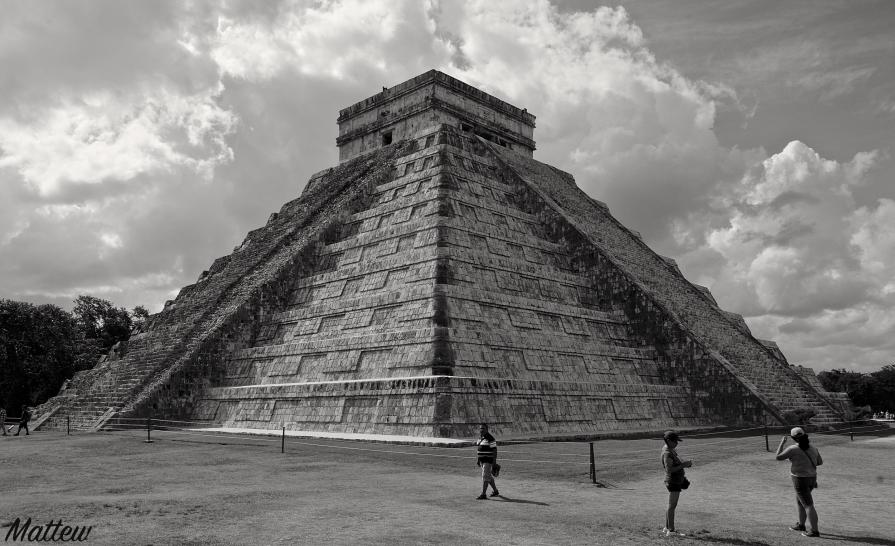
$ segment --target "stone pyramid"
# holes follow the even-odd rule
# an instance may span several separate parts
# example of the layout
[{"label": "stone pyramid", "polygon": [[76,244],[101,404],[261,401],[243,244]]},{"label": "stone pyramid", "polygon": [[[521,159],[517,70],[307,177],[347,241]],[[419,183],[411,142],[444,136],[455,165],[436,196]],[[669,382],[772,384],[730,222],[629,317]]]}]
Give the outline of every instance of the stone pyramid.
[{"label": "stone pyramid", "polygon": [[41,407],[39,422],[46,428],[62,426],[68,416],[76,426],[98,428],[113,416],[147,416],[200,421],[219,426],[440,437],[470,437],[484,421],[501,437],[553,437],[660,430],[673,427],[742,426],[786,421],[787,410],[813,409],[818,425],[841,420],[843,405],[787,362],[774,343],[754,339],[741,317],[721,310],[707,289],[687,282],[672,260],[657,255],[612,216],[604,204],[587,196],[568,174],[533,159],[535,116],[437,71],[430,71],[342,110],[338,119],[340,164],[313,176],[300,197],[286,204],[228,256],[222,257],[94,369],[77,375],[70,388]]}]

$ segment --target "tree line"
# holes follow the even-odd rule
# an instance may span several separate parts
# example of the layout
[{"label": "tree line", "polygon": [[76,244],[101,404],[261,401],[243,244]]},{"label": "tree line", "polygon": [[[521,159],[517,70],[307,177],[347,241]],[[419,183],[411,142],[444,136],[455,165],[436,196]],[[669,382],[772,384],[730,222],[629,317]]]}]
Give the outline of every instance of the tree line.
[{"label": "tree line", "polygon": [[825,389],[830,392],[846,392],[855,406],[867,408],[866,412],[895,412],[895,364],[883,366],[879,371],[868,373],[862,373],[838,369],[819,372],[818,378]]},{"label": "tree line", "polygon": [[37,305],[11,300],[0,300],[0,403],[11,416],[18,416],[22,405],[36,406],[57,394],[63,382],[78,371],[92,368],[103,355],[117,342],[128,339],[133,328],[145,321],[150,313],[140,305],[129,311],[122,307],[116,307],[109,301],[87,295],[79,295],[71,312],[50,304]]}]

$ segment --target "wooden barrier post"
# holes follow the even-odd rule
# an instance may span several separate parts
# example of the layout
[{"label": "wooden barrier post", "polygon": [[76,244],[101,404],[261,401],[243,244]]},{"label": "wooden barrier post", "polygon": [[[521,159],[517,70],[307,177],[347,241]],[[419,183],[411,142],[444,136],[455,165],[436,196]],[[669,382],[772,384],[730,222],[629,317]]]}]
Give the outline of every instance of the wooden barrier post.
[{"label": "wooden barrier post", "polygon": [[282,427],[281,447],[281,453],[285,453],[285,426]]},{"label": "wooden barrier post", "polygon": [[772,451],[770,450],[769,441],[769,433],[768,426],[766,423],[764,427],[764,432],[766,447],[766,451],[768,452]]},{"label": "wooden barrier post", "polygon": [[590,442],[589,446],[590,456],[590,476],[593,484],[597,484],[596,477],[594,449],[593,442]]},{"label": "wooden barrier post", "polygon": [[854,441],[854,427],[853,423],[850,423],[850,440],[853,441]]},{"label": "wooden barrier post", "polygon": [[66,416],[67,428],[67,435],[70,435],[70,416],[68,415]]},{"label": "wooden barrier post", "polygon": [[151,426],[152,426],[151,422],[152,418],[151,417],[147,417],[146,422],[147,438],[144,443],[153,443],[153,441],[151,438]]}]

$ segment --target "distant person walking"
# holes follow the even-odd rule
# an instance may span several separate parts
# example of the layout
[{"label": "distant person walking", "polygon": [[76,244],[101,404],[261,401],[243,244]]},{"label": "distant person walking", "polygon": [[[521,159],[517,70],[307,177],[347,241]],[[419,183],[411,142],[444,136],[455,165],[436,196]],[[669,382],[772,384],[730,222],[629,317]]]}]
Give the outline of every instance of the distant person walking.
[{"label": "distant person walking", "polygon": [[[789,528],[795,531],[801,531],[802,536],[811,537],[819,537],[818,518],[811,492],[817,487],[817,467],[824,463],[818,450],[810,444],[808,436],[802,428],[796,427],[791,430],[790,436],[783,436],[776,452],[777,461],[790,460],[792,482],[796,493],[798,516],[798,523]],[[784,446],[790,438],[797,443],[784,449]],[[806,519],[810,523],[811,531],[806,530]]]},{"label": "distant person walking", "polygon": [[663,436],[664,444],[661,453],[661,460],[665,473],[665,485],[669,493],[669,497],[665,523],[662,533],[666,536],[685,536],[685,534],[677,531],[675,525],[675,513],[681,491],[688,488],[690,484],[685,475],[685,468],[692,467],[692,460],[682,461],[675,450],[681,440],[678,434],[673,431],[666,431]]},{"label": "distant person walking", "polygon": [[477,464],[481,467],[483,484],[481,495],[476,498],[479,500],[486,500],[488,485],[490,484],[493,490],[490,496],[499,496],[499,492],[496,486],[493,473],[497,457],[497,443],[495,439],[488,431],[488,425],[483,423],[480,428],[480,437],[477,443]]},{"label": "distant person walking", "polygon": [[23,405],[22,407],[18,430],[14,436],[18,436],[24,426],[27,435],[30,435],[28,424],[31,418],[31,410],[27,405]]},{"label": "distant person walking", "polygon": [[2,429],[2,435],[7,437],[7,429],[5,424],[7,415],[3,402],[0,402],[0,429]]}]

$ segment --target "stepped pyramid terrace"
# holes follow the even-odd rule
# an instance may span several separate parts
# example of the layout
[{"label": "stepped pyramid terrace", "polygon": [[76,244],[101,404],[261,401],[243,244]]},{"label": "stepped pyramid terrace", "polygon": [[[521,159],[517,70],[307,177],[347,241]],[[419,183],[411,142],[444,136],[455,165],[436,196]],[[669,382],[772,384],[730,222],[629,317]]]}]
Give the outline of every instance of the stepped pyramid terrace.
[{"label": "stepped pyramid terrace", "polygon": [[350,106],[339,112],[339,164],[311,177],[301,195],[271,215],[266,225],[250,232],[232,254],[220,258],[92,370],[78,373],[71,387],[39,408],[38,426],[100,428],[112,418],[148,416],[201,421],[219,427],[459,438],[474,436],[483,421],[501,438],[581,436],[692,427],[745,426],[785,422],[785,412],[803,408],[815,411],[814,425],[842,421],[846,400],[823,391],[810,370],[789,365],[775,344],[754,338],[741,317],[720,309],[707,289],[688,282],[671,259],[656,255],[635,232],[618,223],[604,204],[583,193],[571,175],[534,159],[535,116],[440,72],[430,71]]}]

